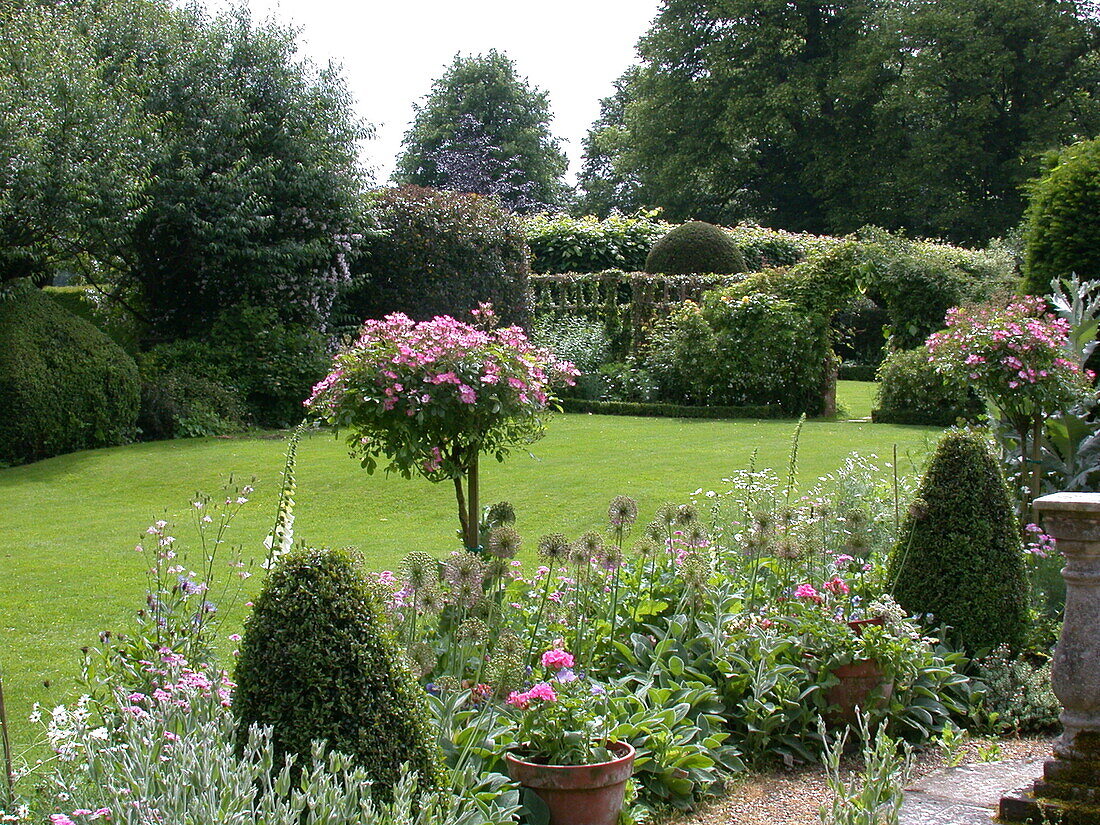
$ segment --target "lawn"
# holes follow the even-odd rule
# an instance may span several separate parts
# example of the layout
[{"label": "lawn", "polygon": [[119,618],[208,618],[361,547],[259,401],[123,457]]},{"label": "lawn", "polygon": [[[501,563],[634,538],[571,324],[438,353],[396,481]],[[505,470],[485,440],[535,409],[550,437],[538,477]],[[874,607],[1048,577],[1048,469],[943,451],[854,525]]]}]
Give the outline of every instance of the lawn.
[{"label": "lawn", "polygon": [[[217,494],[230,474],[238,485],[255,478],[256,491],[233,526],[230,537],[250,558],[263,558],[262,541],[273,519],[285,444],[285,433],[236,438],[169,441],[82,452],[0,472],[0,661],[18,750],[29,743],[31,732],[25,721],[33,702],[54,703],[72,694],[81,646],[96,644],[99,630],[125,630],[144,593],[143,559],[132,549],[147,525],[157,519],[182,520],[173,533],[184,545],[196,534],[189,522],[189,503],[198,491]],[[755,451],[757,466],[786,467],[794,421],[710,421],[567,415],[554,419],[544,440],[500,465],[493,463],[483,468],[484,502],[509,499],[518,511],[518,527],[531,546],[541,533],[559,530],[571,536],[603,524],[608,499],[621,492],[638,498],[643,519],[665,500],[683,501],[694,489],[715,487],[732,471],[747,466]],[[299,448],[296,535],[316,545],[357,546],[373,567],[392,566],[413,548],[443,554],[456,547],[453,489],[421,481],[366,474],[332,435],[313,434]],[[887,458],[896,444],[902,471],[909,471],[928,449],[937,431],[930,428],[877,425],[855,421],[807,422],[799,450],[799,477],[804,484],[837,467],[852,450]],[[241,610],[225,616],[222,636],[240,628]]]}]

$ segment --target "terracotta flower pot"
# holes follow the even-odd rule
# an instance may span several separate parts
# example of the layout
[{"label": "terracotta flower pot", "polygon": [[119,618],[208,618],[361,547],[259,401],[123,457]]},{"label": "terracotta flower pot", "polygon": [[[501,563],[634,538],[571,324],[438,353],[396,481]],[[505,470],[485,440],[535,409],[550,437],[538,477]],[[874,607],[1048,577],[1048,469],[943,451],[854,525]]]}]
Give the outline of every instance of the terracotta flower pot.
[{"label": "terracotta flower pot", "polygon": [[608,762],[576,766],[550,765],[524,761],[511,753],[504,755],[509,776],[523,786],[532,789],[546,804],[549,810],[550,825],[615,825],[624,800],[625,785],[632,773],[636,750],[628,743],[612,743],[607,747],[617,758]]},{"label": "terracotta flower pot", "polygon": [[[831,709],[824,716],[828,725],[835,727],[843,725],[854,726],[857,721],[857,707],[861,713],[873,708],[882,709],[892,696],[894,686],[893,681],[887,678],[876,661],[862,660],[839,666],[831,671],[840,681],[826,690],[826,700]],[[877,689],[878,695],[872,696]]]},{"label": "terracotta flower pot", "polygon": [[872,617],[874,618],[861,619],[848,621],[848,626],[854,631],[857,636],[862,636],[863,628],[870,626],[883,626],[886,620],[882,617]]}]

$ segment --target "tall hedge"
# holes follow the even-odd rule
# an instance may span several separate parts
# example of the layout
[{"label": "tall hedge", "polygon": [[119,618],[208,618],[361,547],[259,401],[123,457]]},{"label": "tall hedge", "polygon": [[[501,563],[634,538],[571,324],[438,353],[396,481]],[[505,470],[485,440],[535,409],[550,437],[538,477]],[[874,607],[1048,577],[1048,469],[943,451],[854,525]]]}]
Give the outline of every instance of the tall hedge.
[{"label": "tall hedge", "polygon": [[94,325],[72,314],[31,284],[23,282],[5,286],[0,299],[0,462],[10,464],[23,463],[81,449],[122,444],[135,436],[140,394],[138,371],[133,359]]},{"label": "tall hedge", "polygon": [[439,315],[461,316],[484,301],[491,301],[504,323],[525,323],[527,319],[529,255],[520,220],[505,210],[495,198],[404,185],[373,195],[369,205],[382,231],[363,240],[363,258],[356,268],[361,269],[362,281],[336,305],[343,322],[357,324],[366,318],[378,318],[398,310],[419,321]]},{"label": "tall hedge", "polygon": [[916,499],[904,523],[900,539],[891,557],[890,576],[898,602],[911,613],[933,614],[935,623],[949,625],[951,638],[972,654],[1006,644],[1016,648],[1023,640],[1028,626],[1028,589],[1020,535],[1014,504],[998,464],[981,433],[952,429],[943,436],[922,479]]},{"label": "tall hedge", "polygon": [[1100,278],[1100,138],[1074,144],[1052,158],[1053,162],[1046,174],[1032,183],[1029,204],[1025,218],[1025,258],[1026,292],[1044,296],[1050,292],[1052,280],[1075,273],[1085,280]]},{"label": "tall hedge", "polygon": [[345,551],[302,549],[291,552],[277,563],[264,585],[245,624],[236,671],[234,704],[242,742],[251,724],[271,725],[277,754],[309,754],[313,740],[325,740],[329,747],[350,756],[369,773],[379,797],[386,798],[400,777],[401,764],[406,763],[418,774],[422,789],[439,785],[441,760],[429,724],[424,691],[413,681],[394,642],[386,633],[376,605],[354,560]]}]

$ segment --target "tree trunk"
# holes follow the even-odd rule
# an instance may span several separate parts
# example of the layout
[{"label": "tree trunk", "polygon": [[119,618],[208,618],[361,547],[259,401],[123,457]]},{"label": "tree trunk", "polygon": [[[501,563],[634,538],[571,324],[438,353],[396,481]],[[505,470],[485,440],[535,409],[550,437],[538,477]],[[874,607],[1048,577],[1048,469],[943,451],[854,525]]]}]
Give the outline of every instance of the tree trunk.
[{"label": "tree trunk", "polygon": [[479,487],[479,448],[475,445],[470,448],[467,475],[467,501],[468,511],[465,542],[467,551],[476,552],[480,546],[479,528],[480,524]]}]

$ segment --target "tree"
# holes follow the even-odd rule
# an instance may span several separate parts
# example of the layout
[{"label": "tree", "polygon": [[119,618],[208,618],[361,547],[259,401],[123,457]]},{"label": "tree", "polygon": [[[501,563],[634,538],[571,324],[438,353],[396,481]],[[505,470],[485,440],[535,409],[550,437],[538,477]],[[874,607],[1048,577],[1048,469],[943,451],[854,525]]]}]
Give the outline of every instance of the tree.
[{"label": "tree", "polygon": [[625,121],[627,105],[634,95],[634,86],[637,82],[638,68],[632,67],[614,82],[615,92],[600,101],[600,115],[589,130],[583,142],[583,164],[577,181],[581,189],[576,214],[606,217],[614,210],[629,215],[645,206],[640,199],[640,182],[636,173],[626,166],[626,155],[630,145],[630,134]]},{"label": "tree", "polygon": [[417,105],[415,120],[403,139],[404,152],[398,159],[394,179],[400,183],[498,196],[511,208],[528,211],[540,206],[559,204],[566,190],[562,180],[568,163],[549,127],[551,116],[548,95],[517,74],[513,60],[494,50],[485,55],[464,57],[457,55],[442,77],[436,80],[423,105]]},{"label": "tree", "polygon": [[282,321],[323,326],[339,284],[349,276],[344,258],[357,222],[357,204],[362,182],[354,144],[368,132],[354,117],[344,80],[332,66],[322,69],[297,58],[294,32],[269,21],[256,25],[244,7],[210,19],[194,8],[181,13],[180,35],[162,75],[143,103],[146,114],[159,124],[141,218],[132,237],[133,267],[130,273],[156,339],[200,336],[208,331],[224,308],[241,304],[276,308]]},{"label": "tree", "polygon": [[552,383],[571,382],[577,372],[571,363],[555,361],[547,351],[530,346],[521,327],[492,328],[496,318],[485,303],[473,313],[490,329],[481,330],[444,315],[418,324],[399,312],[365,323],[357,340],[334,358],[333,370],[316,388],[306,403],[314,417],[348,433],[347,442],[368,473],[374,473],[380,457],[388,460],[387,471],[395,471],[407,478],[416,473],[434,482],[450,480],[454,482],[462,538],[468,550],[479,548],[479,456],[483,451],[502,461],[513,447],[536,441],[543,436]]},{"label": "tree", "polygon": [[667,0],[639,47],[642,64],[621,89],[622,116],[609,104],[588,137],[594,153],[582,181],[588,194],[629,183],[630,205],[663,206],[668,217],[726,223],[747,217],[794,229],[845,234],[867,224],[973,241],[998,235],[1017,222],[1024,206],[1018,188],[1035,169],[1039,152],[1100,128],[1096,52],[1097,23],[1071,0],[836,0]]},{"label": "tree", "polygon": [[[112,36],[112,17],[97,14],[90,4],[0,1],[0,17],[4,22],[4,36],[0,45],[0,282],[22,277],[47,278],[56,264],[85,257],[108,260],[137,215],[139,189],[147,166],[143,149],[148,143],[150,124],[141,119],[135,95],[137,76],[132,66],[112,66],[101,59],[98,44]],[[114,5],[136,28],[163,14],[166,7],[156,2],[120,0]]]}]

